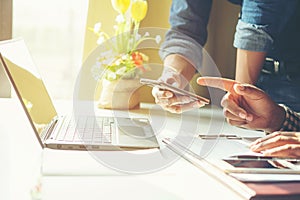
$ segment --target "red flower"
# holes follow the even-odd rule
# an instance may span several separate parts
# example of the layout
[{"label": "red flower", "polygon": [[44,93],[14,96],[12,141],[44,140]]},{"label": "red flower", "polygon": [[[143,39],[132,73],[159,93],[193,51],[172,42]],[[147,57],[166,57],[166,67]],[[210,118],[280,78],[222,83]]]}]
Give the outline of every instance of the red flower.
[{"label": "red flower", "polygon": [[141,69],[143,72],[146,71],[144,67],[143,66],[143,56],[138,52],[133,52],[131,56],[133,61],[137,68]]}]

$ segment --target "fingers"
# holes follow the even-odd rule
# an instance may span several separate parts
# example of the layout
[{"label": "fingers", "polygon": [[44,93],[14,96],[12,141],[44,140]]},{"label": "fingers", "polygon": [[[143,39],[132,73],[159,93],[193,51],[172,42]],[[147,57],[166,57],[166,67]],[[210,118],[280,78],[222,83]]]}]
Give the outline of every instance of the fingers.
[{"label": "fingers", "polygon": [[258,152],[262,152],[265,156],[286,157],[299,158],[300,156],[300,133],[298,132],[275,132],[263,138],[257,140],[250,145],[250,149],[253,151]]},{"label": "fingers", "polygon": [[159,88],[155,87],[152,90],[152,94],[155,98],[155,102],[159,105],[164,109],[172,113],[181,113],[195,108],[199,108],[205,105],[205,103],[200,101],[196,101],[187,96],[177,95],[169,91],[165,90],[160,90]]},{"label": "fingers", "polygon": [[192,102],[196,101],[188,96],[180,95],[178,95],[166,90],[159,90],[154,92],[153,91],[153,96],[155,96],[156,103],[160,104],[164,104],[172,106],[175,105],[187,104],[191,102]]},{"label": "fingers", "polygon": [[223,110],[224,115],[226,118],[227,122],[231,125],[240,127],[246,125],[247,123],[248,122],[244,119],[240,118],[240,117],[233,114],[227,110]]},{"label": "fingers", "polygon": [[152,90],[152,94],[155,99],[156,100],[163,99],[167,99],[173,97],[174,94],[171,92],[167,90],[160,90],[158,87],[154,87]]},{"label": "fingers", "polygon": [[253,115],[249,113],[237,104],[236,101],[238,101],[235,96],[234,97],[231,93],[227,93],[223,98],[221,102],[222,108],[223,106],[224,113],[227,118],[231,120],[243,120],[252,121],[253,119]]},{"label": "fingers", "polygon": [[249,98],[253,100],[258,100],[263,98],[267,98],[267,95],[260,89],[252,85],[248,84],[235,84],[233,87],[234,91],[238,94]]},{"label": "fingers", "polygon": [[194,101],[189,103],[183,104],[179,104],[167,106],[164,107],[164,109],[172,113],[176,113],[177,114],[182,113],[188,111],[192,109],[203,107],[205,104],[205,103],[197,101]]},{"label": "fingers", "polygon": [[245,121],[242,119],[240,119],[242,118],[230,112],[226,109],[223,109],[223,113],[224,115],[227,119],[227,120],[242,121],[242,120]]},{"label": "fingers", "polygon": [[264,152],[262,153],[266,156],[282,157],[299,158],[300,156],[300,145],[294,144],[288,144],[281,146],[277,147],[267,150]]},{"label": "fingers", "polygon": [[208,86],[218,88],[228,92],[234,92],[233,89],[234,84],[238,83],[237,81],[230,79],[223,78],[217,77],[200,77],[197,79],[197,83],[200,85],[204,86]]},{"label": "fingers", "polygon": [[[247,84],[242,84],[234,80],[217,77],[201,77],[197,79],[197,84],[208,86],[215,87],[229,92],[223,97],[221,104],[226,112],[223,113],[227,114],[228,120],[230,122],[233,124],[240,124],[240,121],[246,120],[249,122],[253,122],[255,117],[253,113],[260,113],[260,109],[263,105],[262,103],[269,105],[274,105],[273,101],[261,90],[253,85]],[[254,124],[249,124],[249,128],[251,126]],[[258,127],[253,126],[254,129]]]},{"label": "fingers", "polygon": [[231,93],[236,94],[243,95],[249,97],[253,99],[260,99],[266,97],[266,94],[260,89],[252,85],[248,84],[242,84],[234,80],[230,79],[223,78],[217,77],[199,77],[196,82],[200,85],[213,87],[218,88]]},{"label": "fingers", "polygon": [[259,152],[268,150],[289,144],[295,144],[300,145],[300,139],[297,133],[293,132],[275,132],[264,138],[259,139],[251,144],[250,147],[251,150],[255,152]]},{"label": "fingers", "polygon": [[227,121],[230,125],[240,127],[245,127],[247,125],[247,121],[245,120],[237,120],[227,119]]},{"label": "fingers", "polygon": [[253,143],[252,142],[250,146],[254,146],[266,141],[277,136],[281,134],[280,132],[276,132],[272,133],[266,136],[267,137],[260,138],[255,141]]},{"label": "fingers", "polygon": [[196,101],[192,99],[188,96],[174,95],[174,97],[168,99],[168,105],[172,106],[179,105],[183,105],[188,104],[192,102],[194,102]]},{"label": "fingers", "polygon": [[[245,119],[249,121],[253,121],[253,115],[247,113],[245,109],[244,109],[239,105],[236,103],[238,102],[240,97],[235,94],[246,95],[250,95],[254,93],[255,95],[255,86],[253,89],[251,85],[244,84],[240,84],[237,81],[229,79],[217,77],[201,77],[197,79],[197,83],[201,85],[215,87],[229,92],[228,94],[223,97],[221,104],[224,108],[227,111],[224,113],[230,113],[234,116],[236,116],[240,118],[241,119]],[[234,120],[238,120],[229,118],[229,121]]]}]

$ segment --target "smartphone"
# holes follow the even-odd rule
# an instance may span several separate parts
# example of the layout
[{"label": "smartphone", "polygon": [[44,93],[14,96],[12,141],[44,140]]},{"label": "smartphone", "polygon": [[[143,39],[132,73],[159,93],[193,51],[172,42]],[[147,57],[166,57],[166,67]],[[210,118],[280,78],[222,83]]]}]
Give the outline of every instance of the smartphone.
[{"label": "smartphone", "polygon": [[198,95],[194,93],[181,89],[175,87],[164,82],[158,80],[154,80],[150,79],[141,78],[140,81],[141,84],[147,85],[153,87],[157,87],[160,89],[164,90],[168,90],[176,94],[187,96],[188,96],[194,100],[199,101],[199,100],[204,103],[207,104],[209,104],[210,100],[204,97]]}]

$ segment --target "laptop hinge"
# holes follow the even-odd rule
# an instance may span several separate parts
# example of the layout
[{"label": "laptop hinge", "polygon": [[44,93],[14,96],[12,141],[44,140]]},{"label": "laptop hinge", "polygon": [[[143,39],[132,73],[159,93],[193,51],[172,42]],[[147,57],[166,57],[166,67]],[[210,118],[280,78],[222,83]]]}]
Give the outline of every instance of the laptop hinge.
[{"label": "laptop hinge", "polygon": [[41,137],[42,141],[43,141],[47,140],[50,136],[52,132],[58,121],[58,117],[56,115],[56,117],[52,119],[52,120],[43,130],[41,134]]}]

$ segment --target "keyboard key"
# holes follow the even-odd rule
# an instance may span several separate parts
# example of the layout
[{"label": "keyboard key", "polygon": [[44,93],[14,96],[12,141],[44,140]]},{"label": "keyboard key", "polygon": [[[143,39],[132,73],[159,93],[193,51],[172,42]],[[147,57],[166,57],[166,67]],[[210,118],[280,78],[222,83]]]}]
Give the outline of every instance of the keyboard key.
[{"label": "keyboard key", "polygon": [[65,133],[58,137],[61,140],[78,142],[91,143],[98,143],[96,144],[103,143],[111,143],[112,141],[112,132],[114,132],[114,119],[112,118],[108,118],[89,116],[81,116],[79,117],[78,117],[76,123],[74,118],[67,123],[65,123],[64,127],[66,131]]}]

